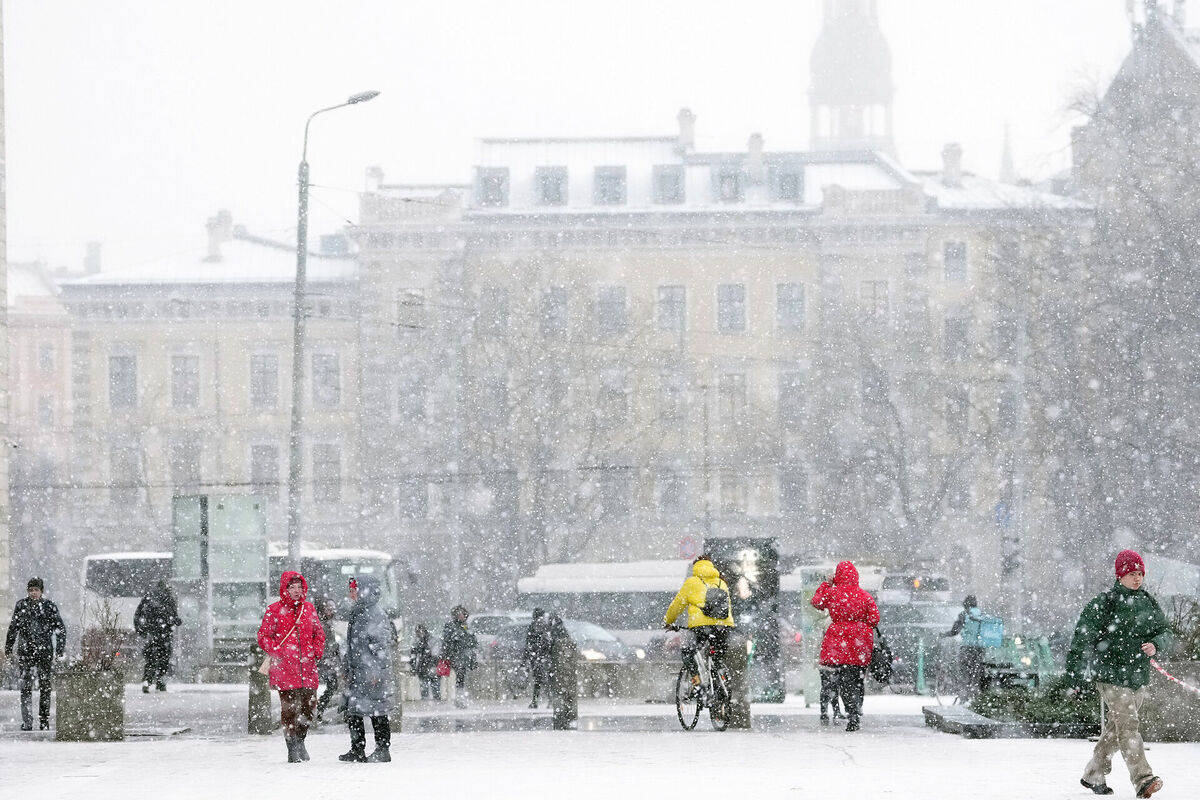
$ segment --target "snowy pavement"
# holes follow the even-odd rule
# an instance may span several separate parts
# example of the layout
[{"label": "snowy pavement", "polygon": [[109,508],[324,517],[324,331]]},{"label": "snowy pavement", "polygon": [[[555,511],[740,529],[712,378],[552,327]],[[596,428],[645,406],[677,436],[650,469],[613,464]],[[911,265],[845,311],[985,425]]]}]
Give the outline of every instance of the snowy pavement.
[{"label": "snowy pavement", "polygon": [[[636,725],[634,730],[404,733],[394,738],[392,764],[342,764],[335,759],[348,744],[344,728],[328,728],[309,737],[310,764],[287,765],[281,736],[197,735],[131,739],[120,743],[77,744],[7,736],[0,740],[0,783],[5,797],[104,798],[260,798],[270,796],[352,799],[359,790],[411,797],[570,798],[662,798],[713,794],[763,798],[811,797],[999,800],[1091,797],[1077,782],[1092,745],[1078,740],[967,740],[934,731],[921,723],[920,708],[929,698],[884,695],[868,697],[863,731],[853,734],[819,725],[814,713],[797,697],[782,705],[754,705],[754,713],[764,724],[749,732],[713,733],[704,719],[691,734],[670,727],[675,710],[664,705],[583,701],[580,718],[626,719]],[[1152,744],[1147,756],[1166,784],[1160,798],[1195,798],[1200,781],[1200,744]],[[429,703],[406,706],[406,731],[419,717],[446,716],[465,718],[518,712],[516,707],[479,706],[458,711]],[[1118,798],[1134,795],[1119,757],[1110,780]],[[179,691],[179,702],[191,706],[203,692]],[[232,699],[232,692],[209,691],[217,706]],[[661,730],[636,730],[648,723],[663,723]],[[0,703],[15,701],[14,693],[3,692]]]}]

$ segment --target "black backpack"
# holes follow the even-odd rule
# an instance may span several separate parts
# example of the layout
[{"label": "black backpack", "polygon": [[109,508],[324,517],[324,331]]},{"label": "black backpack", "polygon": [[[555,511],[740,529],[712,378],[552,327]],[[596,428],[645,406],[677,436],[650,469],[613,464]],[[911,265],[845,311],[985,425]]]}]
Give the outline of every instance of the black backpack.
[{"label": "black backpack", "polygon": [[719,586],[715,587],[708,587],[705,594],[704,603],[700,610],[706,616],[712,619],[722,620],[728,617],[730,613],[729,597],[728,592]]}]

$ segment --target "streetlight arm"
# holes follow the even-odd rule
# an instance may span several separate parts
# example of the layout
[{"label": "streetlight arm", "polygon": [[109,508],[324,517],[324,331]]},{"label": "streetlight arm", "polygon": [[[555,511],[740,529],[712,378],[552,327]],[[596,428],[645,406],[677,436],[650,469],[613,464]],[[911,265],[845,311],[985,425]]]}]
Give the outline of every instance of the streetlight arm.
[{"label": "streetlight arm", "polygon": [[302,162],[306,161],[306,157],[309,127],[313,118],[320,114],[343,107],[368,101],[379,95],[379,92],[373,90],[353,95],[344,102],[315,111],[309,116],[305,124],[302,154]]}]

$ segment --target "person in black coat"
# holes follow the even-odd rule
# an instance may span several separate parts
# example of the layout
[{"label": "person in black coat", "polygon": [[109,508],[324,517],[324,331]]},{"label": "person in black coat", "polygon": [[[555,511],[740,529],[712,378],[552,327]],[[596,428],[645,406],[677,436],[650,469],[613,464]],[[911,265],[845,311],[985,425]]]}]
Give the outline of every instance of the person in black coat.
[{"label": "person in black coat", "polygon": [[410,671],[419,678],[420,686],[420,695],[422,699],[440,699],[440,678],[437,673],[437,659],[433,652],[428,628],[423,624],[418,624],[415,629],[415,636],[413,644],[410,650]]},{"label": "person in black coat", "polygon": [[532,697],[529,708],[538,708],[539,689],[544,689],[548,698],[550,694],[550,676],[552,668],[552,640],[549,622],[543,609],[535,608],[532,613],[532,619],[526,633],[526,639],[522,659],[529,664],[532,681]]},{"label": "person in black coat", "polygon": [[7,632],[4,648],[5,659],[12,657],[15,648],[20,677],[19,685],[22,720],[21,730],[32,731],[32,690],[35,679],[39,685],[39,711],[40,729],[48,730],[54,660],[64,658],[67,631],[57,606],[43,596],[44,584],[40,578],[34,577],[29,579],[27,586],[28,596],[17,602]]},{"label": "person in black coat", "polygon": [[462,708],[466,705],[467,696],[465,684],[467,672],[477,667],[476,655],[477,639],[467,628],[469,613],[464,606],[458,605],[452,611],[452,620],[444,624],[441,651],[441,657],[447,660],[455,675],[455,684],[456,690],[455,705]]},{"label": "person in black coat", "polygon": [[143,640],[144,667],[142,691],[148,694],[152,683],[158,691],[166,691],[165,677],[171,662],[173,629],[181,624],[174,595],[166,581],[159,580],[149,589],[137,607],[134,617],[134,630]]},{"label": "person in black coat", "polygon": [[319,681],[326,687],[318,699],[315,712],[317,719],[323,721],[325,712],[329,705],[337,694],[339,687],[339,674],[341,667],[341,656],[340,647],[332,627],[332,623],[336,613],[336,604],[333,600],[325,599],[316,604],[317,612],[325,637],[323,653],[317,667]]}]

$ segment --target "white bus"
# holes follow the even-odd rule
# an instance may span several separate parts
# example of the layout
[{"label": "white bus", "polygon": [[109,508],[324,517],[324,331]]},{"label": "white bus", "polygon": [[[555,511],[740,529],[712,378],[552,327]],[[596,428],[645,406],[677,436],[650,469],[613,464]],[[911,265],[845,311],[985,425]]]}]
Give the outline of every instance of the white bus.
[{"label": "white bus", "polygon": [[97,624],[97,614],[106,602],[111,610],[118,615],[118,626],[132,633],[134,615],[140,601],[150,587],[159,580],[169,581],[172,576],[172,554],[168,552],[121,552],[85,556],[83,570],[83,602],[81,627],[88,628]]},{"label": "white bus", "polygon": [[562,616],[595,623],[611,631],[628,644],[645,647],[653,633],[662,629],[662,620],[668,606],[684,581],[691,573],[692,561],[686,559],[608,563],[543,564],[533,576],[519,579],[517,587],[521,605],[527,608],[539,607],[556,611]]}]

